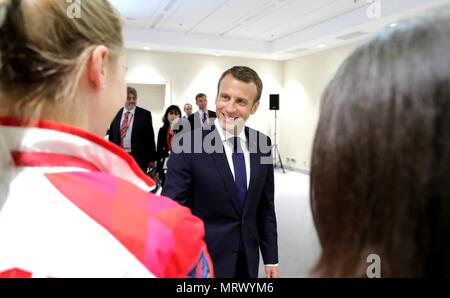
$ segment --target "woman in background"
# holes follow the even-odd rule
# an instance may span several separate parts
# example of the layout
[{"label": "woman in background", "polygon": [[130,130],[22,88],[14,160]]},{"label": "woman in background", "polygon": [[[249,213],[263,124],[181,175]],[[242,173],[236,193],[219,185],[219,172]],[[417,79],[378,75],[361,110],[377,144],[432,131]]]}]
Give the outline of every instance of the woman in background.
[{"label": "woman in background", "polygon": [[172,149],[172,141],[176,133],[182,130],[182,127],[178,124],[181,116],[181,112],[180,108],[176,105],[170,105],[166,110],[162,120],[164,124],[159,130],[158,134],[157,145],[157,171],[160,181],[162,188],[164,185],[165,177],[165,173],[167,169],[167,160],[169,156]]},{"label": "woman in background", "polygon": [[81,2],[81,17],[73,19],[67,16],[68,2],[58,0],[33,1],[0,0],[0,250],[0,277],[28,277],[32,276],[53,277],[204,277],[213,275],[210,259],[203,239],[204,235],[203,224],[186,209],[171,200],[148,193],[155,185],[122,149],[104,140],[101,135],[125,97],[125,68],[121,21],[106,0],[90,0]]},{"label": "woman in background", "polygon": [[311,205],[316,226],[323,251],[315,271],[316,275],[330,277],[362,277],[371,276],[392,277],[450,277],[450,17],[442,17],[437,19],[418,19],[405,22],[392,29],[385,30],[370,42],[358,48],[342,65],[324,93],[313,149],[311,175]]}]

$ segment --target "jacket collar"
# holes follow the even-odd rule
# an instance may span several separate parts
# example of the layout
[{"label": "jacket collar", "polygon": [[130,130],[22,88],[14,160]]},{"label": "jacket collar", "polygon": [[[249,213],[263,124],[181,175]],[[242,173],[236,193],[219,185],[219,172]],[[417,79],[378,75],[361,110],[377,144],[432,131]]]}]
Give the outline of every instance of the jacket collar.
[{"label": "jacket collar", "polygon": [[128,180],[147,192],[155,187],[155,182],[142,172],[132,157],[118,146],[91,133],[68,125],[46,120],[33,121],[14,118],[0,117],[0,128],[5,139],[5,143],[12,156],[15,166],[28,167],[60,168],[62,172],[67,168],[85,171],[97,171],[110,174]]}]

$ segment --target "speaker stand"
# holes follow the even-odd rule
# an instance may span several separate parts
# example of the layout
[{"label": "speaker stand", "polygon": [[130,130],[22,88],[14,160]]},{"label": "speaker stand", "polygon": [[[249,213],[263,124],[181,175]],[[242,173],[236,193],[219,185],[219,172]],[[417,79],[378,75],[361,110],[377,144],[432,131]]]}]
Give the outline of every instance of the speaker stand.
[{"label": "speaker stand", "polygon": [[277,168],[277,156],[280,163],[280,165],[283,171],[283,175],[285,172],[285,170],[283,165],[281,156],[278,148],[277,141],[277,110],[275,110],[275,120],[274,139],[274,144],[272,147],[272,152],[274,155],[274,168]]}]

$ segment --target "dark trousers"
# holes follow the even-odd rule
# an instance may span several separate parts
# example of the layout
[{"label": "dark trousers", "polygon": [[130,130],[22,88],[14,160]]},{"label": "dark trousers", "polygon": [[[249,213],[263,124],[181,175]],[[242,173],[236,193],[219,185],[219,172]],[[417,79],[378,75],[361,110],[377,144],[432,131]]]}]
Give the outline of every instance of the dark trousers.
[{"label": "dark trousers", "polygon": [[134,159],[137,163],[138,165],[144,173],[147,173],[148,163],[148,161],[147,161],[139,155],[133,154],[133,152],[129,152],[129,153]]},{"label": "dark trousers", "polygon": [[236,269],[235,273],[234,278],[250,278],[249,272],[248,269],[247,259],[245,253],[246,252],[240,251],[238,253],[237,260]]}]

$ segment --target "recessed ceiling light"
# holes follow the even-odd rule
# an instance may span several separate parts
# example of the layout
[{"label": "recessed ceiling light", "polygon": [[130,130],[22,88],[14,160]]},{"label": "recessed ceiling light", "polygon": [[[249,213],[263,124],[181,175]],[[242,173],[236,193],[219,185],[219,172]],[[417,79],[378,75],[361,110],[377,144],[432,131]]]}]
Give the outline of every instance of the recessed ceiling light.
[{"label": "recessed ceiling light", "polygon": [[324,48],[327,46],[324,44],[320,44],[319,43],[318,48]]},{"label": "recessed ceiling light", "polygon": [[143,48],[145,49],[143,50],[150,50],[151,48],[147,46]]},{"label": "recessed ceiling light", "polygon": [[388,26],[392,27],[392,28],[397,26],[397,23],[392,23]]},{"label": "recessed ceiling light", "polygon": [[216,51],[215,56],[220,57],[221,55],[221,53],[220,52],[217,52]]}]

